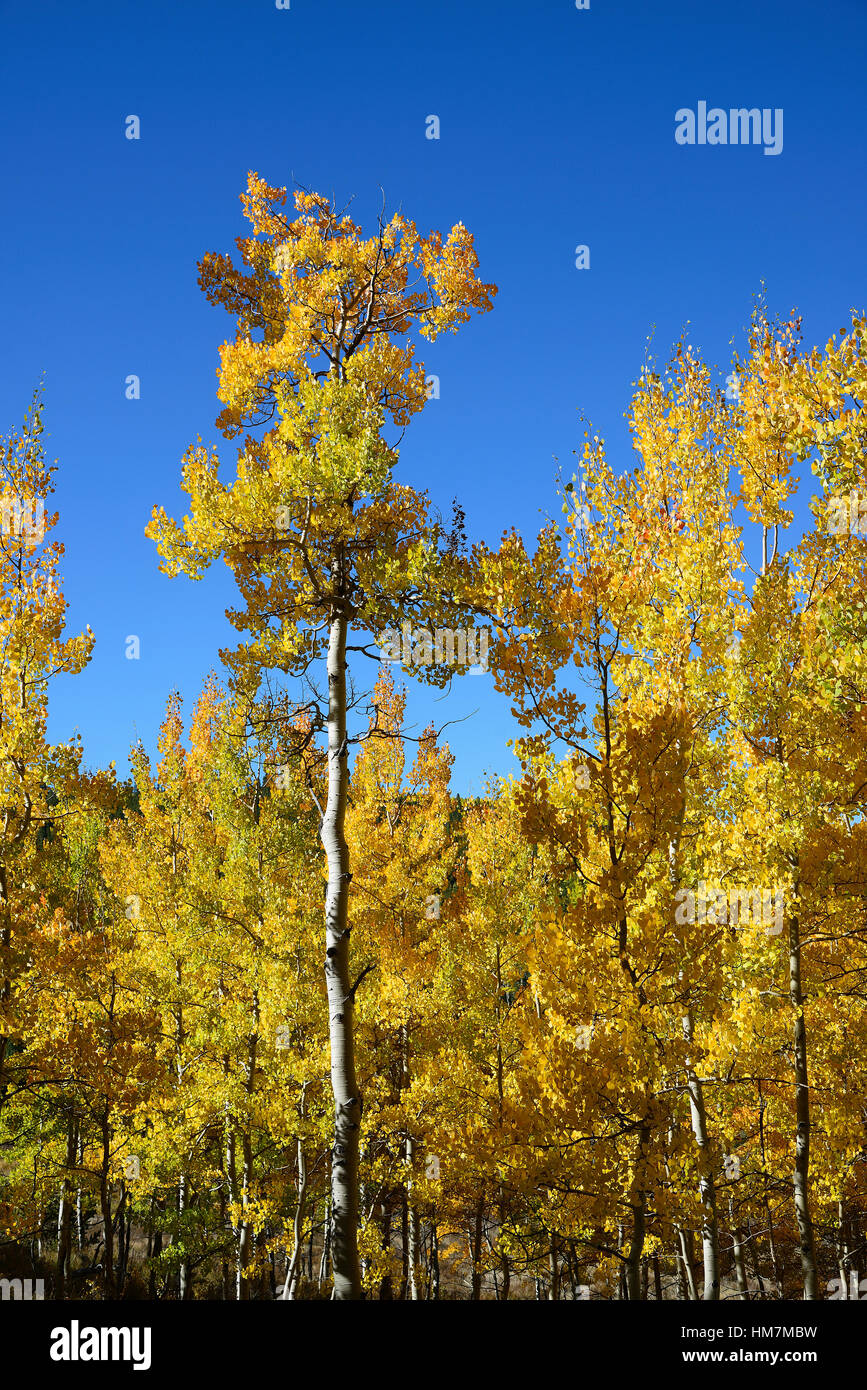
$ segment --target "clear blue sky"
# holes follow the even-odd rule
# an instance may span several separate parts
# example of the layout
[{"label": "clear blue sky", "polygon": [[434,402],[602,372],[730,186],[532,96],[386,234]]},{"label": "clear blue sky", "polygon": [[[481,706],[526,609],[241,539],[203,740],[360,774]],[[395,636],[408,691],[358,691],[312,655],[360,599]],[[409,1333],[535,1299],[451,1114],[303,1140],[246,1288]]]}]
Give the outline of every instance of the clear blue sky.
[{"label": "clear blue sky", "polygon": [[[143,529],[155,502],[180,511],[179,464],[189,441],[216,439],[215,368],[232,320],[207,302],[196,285],[196,262],[205,250],[229,250],[246,227],[238,199],[248,171],[355,200],[356,220],[370,221],[383,190],[425,230],[462,220],[475,234],[483,277],[501,287],[493,311],[427,351],[427,368],[441,378],[441,397],[413,422],[401,449],[404,476],[447,508],[456,493],[467,510],[469,535],[493,542],[514,523],[529,537],[554,501],[554,455],[571,468],[583,409],[621,461],[629,453],[623,414],[652,329],[662,357],[685,323],[709,360],[724,365],[763,279],[773,311],[801,310],[807,338],[823,343],[865,299],[865,0],[730,0],[725,4],[598,0],[580,12],[571,0],[296,0],[283,12],[270,0],[85,0],[0,4],[3,373],[0,377],[0,433],[18,424],[36,381],[45,371],[49,449],[60,461],[58,493],[71,626],[92,625],[98,642],[88,671],[61,683],[53,696],[51,734],[58,740],[80,727],[91,765],[125,761],[136,735],[152,746],[169,690],[179,687],[189,709],[220,647],[234,642],[222,611],[235,595],[223,566],[198,584],[163,577]],[[448,700],[434,707],[427,693],[410,701],[416,719],[476,717],[450,731],[458,789],[480,789],[485,772],[511,768],[509,711],[482,677],[457,682]],[[680,147],[674,139],[676,109],[707,106],[784,108],[784,147],[779,157],[755,147]],[[141,376],[141,400],[126,401],[123,381],[130,372]],[[591,246],[590,271],[574,268],[578,243]],[[141,660],[124,658],[126,635],[141,637]],[[141,117],[141,140],[124,138],[129,113]],[[424,138],[429,114],[441,119],[440,141]]]}]

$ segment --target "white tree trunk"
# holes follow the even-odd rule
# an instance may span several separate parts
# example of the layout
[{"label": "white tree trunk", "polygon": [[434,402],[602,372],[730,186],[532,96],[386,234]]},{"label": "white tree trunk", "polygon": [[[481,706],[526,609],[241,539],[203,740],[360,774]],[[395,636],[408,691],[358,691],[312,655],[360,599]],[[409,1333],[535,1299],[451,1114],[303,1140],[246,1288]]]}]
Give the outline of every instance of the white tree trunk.
[{"label": "white tree trunk", "polygon": [[288,1267],[282,1296],[284,1300],[294,1300],[300,1271],[303,1225],[307,1191],[307,1166],[302,1142],[299,1137],[297,1141],[298,1191],[293,1233],[294,1245],[291,1260]]},{"label": "white tree trunk", "polygon": [[350,981],[348,903],[350,874],[348,849],[344,831],[348,781],[346,726],[346,656],[347,618],[344,610],[334,608],[330,622],[328,661],[328,792],[320,836],[327,857],[328,881],[325,910],[326,940],[325,971],[328,995],[332,1093],[334,1104],[334,1138],[331,1169],[331,1254],[333,1273],[333,1299],[342,1300],[361,1299],[361,1281],[357,1243],[359,1142],[362,1104],[354,1065],[354,993]]},{"label": "white tree trunk", "polygon": [[[699,1153],[699,1190],[702,1203],[703,1301],[718,1301],[720,1296],[719,1242],[715,1184],[713,1176],[703,1093],[701,1083],[696,1073],[691,1056],[687,1056],[686,1063],[689,1100],[693,1133]],[[683,1034],[686,1042],[691,1051],[693,1039],[693,1022],[689,1006],[683,1018]]]},{"label": "white tree trunk", "polygon": [[815,1300],[819,1297],[812,1222],[809,1203],[809,1155],[811,1122],[807,1054],[807,1039],[803,1008],[799,920],[793,913],[789,923],[789,976],[790,998],[795,1015],[794,1036],[794,1061],[797,1128],[795,1166],[793,1176],[793,1193],[800,1240],[800,1248],[805,1300]]}]

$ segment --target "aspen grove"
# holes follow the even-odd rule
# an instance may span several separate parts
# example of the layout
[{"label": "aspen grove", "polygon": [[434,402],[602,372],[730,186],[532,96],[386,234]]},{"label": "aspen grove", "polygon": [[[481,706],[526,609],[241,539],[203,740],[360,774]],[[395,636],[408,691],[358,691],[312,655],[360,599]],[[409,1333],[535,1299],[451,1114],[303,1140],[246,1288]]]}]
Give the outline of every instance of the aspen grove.
[{"label": "aspen grove", "polygon": [[[0,442],[4,524],[0,536],[0,1263],[5,1277],[42,1278],[54,1299],[753,1300],[857,1298],[867,1271],[867,532],[867,340],[859,313],[822,348],[804,345],[800,322],[756,307],[730,392],[684,338],[664,367],[649,362],[625,399],[634,454],[627,468],[588,428],[572,476],[539,500],[555,512],[533,539],[510,531],[494,546],[467,540],[465,517],[402,481],[399,449],[430,394],[418,350],[494,308],[467,227],[424,235],[401,213],[366,232],[324,196],[274,188],[252,173],[242,200],[252,234],[200,263],[200,286],[235,326],[220,355],[218,426],[235,457],[197,441],[182,460],[183,519],[156,505],[146,530],[163,571],[196,579],[222,560],[240,596],[228,615],[239,637],[196,692],[169,692],[155,757],[136,744],[129,778],[88,766],[80,738],[52,746],[46,729],[53,682],[89,663],[94,634],[68,635],[39,392],[20,427]],[[420,681],[446,694],[483,650],[486,676],[510,701],[514,748],[481,797],[457,794],[444,729],[406,727],[406,685]],[[798,536],[791,503],[804,488],[811,522]]]}]

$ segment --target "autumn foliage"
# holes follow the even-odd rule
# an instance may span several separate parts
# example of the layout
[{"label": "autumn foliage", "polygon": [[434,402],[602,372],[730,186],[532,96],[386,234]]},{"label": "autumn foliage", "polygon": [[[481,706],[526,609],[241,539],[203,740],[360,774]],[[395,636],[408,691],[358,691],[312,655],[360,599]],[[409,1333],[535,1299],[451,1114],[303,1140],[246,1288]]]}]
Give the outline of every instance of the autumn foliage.
[{"label": "autumn foliage", "polygon": [[[329,1298],[336,1238],[346,1298],[755,1299],[850,1297],[867,1271],[867,604],[867,541],[858,526],[830,525],[839,501],[867,491],[865,321],[858,316],[822,349],[804,349],[797,319],[777,324],[757,309],[732,395],[686,342],[636,382],[629,412],[635,466],[617,467],[589,430],[572,480],[561,481],[558,516],[531,543],[516,532],[467,548],[425,495],[398,483],[396,437],[427,402],[417,347],[492,306],[467,229],[422,236],[406,217],[384,220],[371,238],[323,197],[272,188],[253,174],[243,200],[253,235],[201,264],[201,286],[236,322],[220,357],[220,429],[238,444],[235,477],[226,479],[216,449],[196,443],[183,462],[190,516],[178,524],[158,507],[148,528],[167,572],[199,575],[217,557],[229,564],[242,598],[226,677],[208,676],[187,720],[179,693],[169,695],[156,758],[134,747],[129,778],[87,769],[80,744],[49,745],[45,724],[52,679],[86,665],[93,637],[65,638],[59,545],[5,525],[0,541],[0,1265],[44,1272],[56,1297]],[[486,623],[494,630],[490,673],[514,710],[516,771],[469,799],[451,789],[452,754],[438,729],[406,730],[402,674],[368,659],[381,633],[405,620]],[[38,402],[0,451],[4,490],[43,504],[51,492]],[[335,1049],[348,1047],[358,1118],[342,1137]],[[353,673],[350,725],[335,680]],[[807,491],[809,523],[798,533],[793,502]],[[347,1003],[345,1032],[334,1031],[334,997]]]}]

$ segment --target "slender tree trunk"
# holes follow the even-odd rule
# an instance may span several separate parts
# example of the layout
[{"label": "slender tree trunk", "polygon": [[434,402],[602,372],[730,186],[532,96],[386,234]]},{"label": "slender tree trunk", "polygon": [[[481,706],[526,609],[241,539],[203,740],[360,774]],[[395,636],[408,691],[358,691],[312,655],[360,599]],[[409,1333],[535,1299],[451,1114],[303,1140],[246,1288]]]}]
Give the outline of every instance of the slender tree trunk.
[{"label": "slender tree trunk", "polygon": [[103,1299],[111,1299],[114,1294],[114,1241],[113,1216],[111,1202],[111,1187],[109,1177],[111,1157],[111,1133],[109,1121],[109,1107],[106,1101],[101,1121],[102,1142],[102,1160],[100,1174],[100,1208],[102,1217],[104,1250],[103,1259]]},{"label": "slender tree trunk", "polygon": [[[238,1300],[249,1300],[251,1296],[250,1278],[246,1271],[254,1259],[254,1226],[249,1215],[254,1165],[251,1136],[246,1129],[242,1135],[243,1168],[242,1175],[242,1217],[239,1228],[238,1257]],[[255,1091],[256,1064],[258,1041],[259,1008],[258,993],[254,991],[253,1002],[253,1015],[255,1027],[248,1040],[248,1051],[246,1065],[245,1089],[251,1108]]]},{"label": "slender tree trunk", "polygon": [[317,1280],[317,1284],[320,1289],[327,1279],[331,1252],[331,1224],[330,1197],[326,1202],[326,1206],[323,1235],[323,1242]]},{"label": "slender tree trunk", "polygon": [[[0,988],[0,1015],[7,1013],[11,996],[11,975],[12,919],[7,870],[5,864],[0,864],[0,959],[3,969],[3,979]],[[5,1064],[9,1039],[5,1028],[0,1037],[0,1110],[5,1102],[7,1087],[5,1073]]]},{"label": "slender tree trunk", "polygon": [[[863,1263],[860,1257],[863,1253],[863,1246],[860,1239],[859,1223],[860,1215],[856,1207],[851,1207],[848,1224],[849,1238],[846,1250],[848,1265],[850,1272],[854,1271],[858,1282]],[[860,1298],[860,1281],[859,1283],[859,1300]]]},{"label": "slender tree trunk", "polygon": [[659,1256],[658,1251],[655,1251],[652,1258],[653,1268],[655,1297],[656,1301],[663,1301],[663,1294]]},{"label": "slender tree trunk", "polygon": [[[402,1230],[404,1274],[402,1296],[412,1301],[419,1301],[419,1258],[420,1242],[418,1213],[414,1201],[414,1177],[415,1143],[413,1135],[407,1130],[404,1139],[404,1149],[407,1168],[407,1178],[402,1209]],[[401,1095],[408,1090],[410,1083],[410,1029],[408,1023],[404,1023],[400,1030],[400,1060],[401,1066],[400,1085]]]},{"label": "slender tree trunk", "polygon": [[772,1215],[769,1202],[766,1195],[765,1200],[765,1207],[768,1224],[768,1248],[778,1299],[784,1300],[784,1286],[782,1270],[778,1256]]},{"label": "slender tree trunk", "polygon": [[[764,1115],[766,1103],[762,1090],[762,1084],[759,1079],[758,1083],[759,1109],[759,1133],[763,1180],[763,1203],[767,1222],[768,1244],[770,1259],[778,1296],[781,1301],[784,1297],[784,1289],[781,1269],[778,1261],[774,1231],[774,1224],[768,1196],[768,1180],[765,1138]],[[754,1248],[754,1263],[758,1272],[759,1266],[758,1251]],[[758,1276],[761,1283],[760,1273]]]},{"label": "slender tree trunk", "polygon": [[[236,1140],[234,1126],[234,1119],[226,1113],[224,1123],[226,1127],[225,1144],[225,1158],[224,1163],[226,1175],[228,1194],[228,1207],[236,1205],[238,1192],[236,1156]],[[229,1234],[233,1237],[235,1272],[235,1297],[237,1298],[237,1286],[238,1282],[237,1265],[237,1244],[238,1232],[227,1210],[227,1203],[221,1203]]]},{"label": "slender tree trunk", "polygon": [[510,1294],[511,1274],[509,1257],[504,1251],[500,1251],[500,1260],[502,1275],[502,1282],[501,1297],[503,1301],[508,1301]]},{"label": "slender tree trunk", "polygon": [[409,1212],[407,1192],[405,1186],[400,1192],[401,1250],[402,1270],[400,1292],[400,1299],[404,1301],[408,1299],[410,1275],[409,1248]]},{"label": "slender tree trunk", "polygon": [[[384,1199],[382,1207],[382,1224],[381,1247],[383,1251],[388,1252],[391,1248],[392,1211],[390,1205]],[[394,1301],[393,1283],[391,1273],[387,1272],[380,1282],[379,1301]]]},{"label": "slender tree trunk", "polygon": [[163,1245],[163,1233],[161,1228],[157,1228],[154,1232],[153,1237],[153,1243],[151,1252],[153,1263],[151,1267],[149,1278],[149,1299],[154,1300],[156,1296],[157,1263],[161,1254]]},{"label": "slender tree trunk", "polygon": [[[76,1185],[75,1211],[76,1215],[76,1235],[77,1250],[80,1256],[83,1244],[83,1234],[84,1224],[82,1206],[82,1189],[80,1183]],[[85,1143],[81,1135],[77,1157],[77,1165],[79,1169],[83,1166]]]},{"label": "slender tree trunk", "polygon": [[[183,1223],[182,1218],[187,1206],[187,1182],[185,1173],[181,1172],[177,1189],[177,1203],[179,1239],[183,1243]],[[188,1295],[189,1272],[187,1260],[183,1257],[178,1267],[178,1298],[182,1301],[186,1300]]]},{"label": "slender tree trunk", "polygon": [[[716,1201],[716,1194],[703,1091],[693,1060],[694,1024],[688,985],[681,971],[679,979],[683,988],[684,1009],[682,1029],[687,1051],[685,1063],[692,1129],[698,1152],[699,1190],[702,1208],[703,1301],[718,1301],[720,1293],[719,1252],[719,1232]],[[683,818],[686,802],[685,795],[668,849],[669,879],[673,894],[680,888],[679,856]]]},{"label": "slender tree trunk", "polygon": [[475,1215],[472,1248],[472,1272],[471,1295],[472,1301],[479,1301],[481,1297],[481,1286],[482,1278],[481,1267],[483,1228],[484,1198],[480,1196]]},{"label": "slender tree trunk", "polygon": [[74,1116],[69,1123],[67,1134],[67,1146],[65,1168],[61,1186],[58,1219],[58,1243],[55,1285],[55,1296],[58,1301],[64,1300],[66,1295],[66,1280],[68,1275],[71,1252],[71,1224],[72,1208],[70,1200],[71,1181],[70,1174],[75,1166],[78,1147],[78,1125],[77,1120]]},{"label": "slender tree trunk", "polygon": [[[848,1247],[845,1234],[845,1213],[844,1206],[841,1200],[838,1204],[838,1233],[837,1248],[838,1268],[841,1290],[841,1298],[848,1299],[848,1285],[850,1261]],[[856,1288],[856,1299],[859,1294]]]},{"label": "slender tree trunk", "polygon": [[434,1301],[440,1301],[440,1276],[439,1253],[439,1239],[437,1226],[434,1221],[431,1230],[431,1268],[432,1272],[431,1289],[431,1296]]},{"label": "slender tree trunk", "polygon": [[[498,1101],[498,1125],[502,1129],[504,1122],[504,1062],[501,1029],[501,1010],[504,997],[503,988],[501,948],[497,942],[495,955],[497,992],[496,997],[497,1038],[496,1045],[496,1070]],[[509,1300],[511,1279],[508,1255],[501,1248],[499,1255],[502,1274],[502,1291],[498,1296],[504,1301]],[[507,1208],[505,1187],[501,1184],[499,1190],[499,1221],[498,1242],[502,1234],[506,1220]]]},{"label": "slender tree trunk", "polygon": [[[175,1019],[176,1071],[179,1089],[183,1082],[183,1060],[186,1037],[183,1004],[183,962],[178,956],[175,960],[175,977],[178,994],[178,1001]],[[187,1178],[183,1170],[180,1174],[177,1190],[178,1238],[183,1244],[183,1216],[187,1206]],[[189,1269],[186,1258],[182,1258],[178,1268],[178,1297],[182,1302],[188,1297]],[[172,852],[172,873],[177,874],[177,844],[173,837]]]},{"label": "slender tree trunk", "polygon": [[419,1217],[414,1202],[412,1168],[414,1157],[414,1142],[412,1136],[408,1135],[406,1141],[406,1157],[410,1175],[407,1185],[407,1232],[408,1238],[407,1259],[408,1265],[409,1299],[413,1301],[419,1301]]},{"label": "slender tree trunk", "polygon": [[[332,1091],[334,1104],[334,1140],[331,1166],[333,1299],[359,1300],[362,1292],[358,1248],[358,1200],[359,1143],[362,1102],[356,1075],[354,1052],[354,989],[350,980],[348,906],[350,875],[348,849],[344,829],[348,784],[348,766],[346,724],[346,645],[348,624],[345,606],[334,606],[330,621],[328,660],[328,792],[320,836],[327,857],[328,881],[325,911],[326,939],[325,973],[328,993]],[[335,588],[341,587],[342,575],[335,567]]]},{"label": "slender tree trunk", "polygon": [[791,914],[789,921],[789,975],[790,997],[795,1016],[794,1033],[794,1064],[796,1095],[796,1117],[797,1131],[795,1164],[793,1176],[793,1193],[800,1240],[801,1265],[804,1284],[804,1300],[815,1300],[819,1297],[812,1221],[809,1202],[809,1157],[811,1130],[810,1101],[807,1054],[807,1037],[803,1009],[803,995],[801,979],[800,923],[797,915]]},{"label": "slender tree trunk", "polygon": [[242,1210],[238,1228],[236,1285],[237,1301],[248,1301],[251,1295],[250,1280],[247,1270],[253,1259],[253,1227],[248,1214],[253,1164],[251,1140],[249,1134],[244,1132],[241,1137],[243,1163],[242,1164],[241,1197]]},{"label": "slender tree trunk", "polygon": [[760,1299],[764,1299],[765,1295],[765,1285],[761,1270],[755,1234],[752,1229],[752,1224],[750,1223],[748,1229],[747,1251],[752,1257],[754,1275],[757,1283],[758,1294]]},{"label": "slender tree trunk", "polygon": [[[673,1226],[675,1241],[675,1267],[682,1301],[694,1301],[698,1298],[692,1264],[689,1255],[685,1234],[682,1228],[675,1222]],[[671,1174],[668,1159],[668,1154],[673,1137],[671,1127],[667,1131],[666,1146],[663,1158],[665,1175],[670,1184]]]},{"label": "slender tree trunk", "polygon": [[633,1219],[626,1270],[627,1292],[629,1301],[641,1301],[641,1261],[644,1248],[646,1225],[646,1210],[647,1194],[645,1184],[645,1175],[647,1152],[651,1135],[651,1127],[649,1122],[645,1120],[640,1127],[638,1151],[636,1159],[635,1180],[637,1185],[636,1200],[632,1203]]},{"label": "slender tree trunk", "polygon": [[307,1167],[302,1142],[299,1137],[297,1141],[298,1193],[294,1222],[293,1238],[294,1242],[292,1257],[287,1271],[283,1294],[283,1300],[294,1300],[301,1257],[304,1213],[307,1190]]},{"label": "slender tree trunk", "polygon": [[559,1301],[560,1291],[560,1270],[558,1260],[556,1235],[552,1234],[550,1242],[549,1253],[550,1280],[549,1285],[549,1301]]},{"label": "slender tree trunk", "polygon": [[[701,1083],[697,1075],[690,1054],[686,1060],[688,1092],[693,1133],[698,1150],[699,1186],[702,1209],[703,1301],[718,1301],[720,1294],[719,1253],[719,1236],[715,1185],[708,1136],[705,1106]],[[691,1010],[688,1006],[682,1022],[684,1037],[691,1054],[693,1041],[693,1020]]]},{"label": "slender tree trunk", "polygon": [[686,1232],[680,1227],[676,1227],[679,1245],[681,1266],[688,1300],[694,1301],[698,1300],[698,1294],[689,1241]]},{"label": "slender tree trunk", "polygon": [[115,1225],[117,1233],[116,1284],[117,1297],[122,1299],[126,1272],[126,1263],[127,1259],[125,1242],[126,1230],[126,1212],[127,1194],[125,1182],[121,1182],[120,1189],[120,1197],[115,1214]]},{"label": "slender tree trunk", "polygon": [[642,1190],[638,1195],[638,1201],[632,1206],[633,1220],[626,1269],[627,1294],[630,1301],[641,1301],[641,1262],[645,1236],[646,1214],[646,1194]]},{"label": "slender tree trunk", "polygon": [[118,1232],[118,1254],[116,1283],[117,1287],[117,1297],[123,1298],[128,1276],[132,1225],[132,1213],[129,1190],[124,1182],[121,1189],[122,1194],[117,1214]]},{"label": "slender tree trunk", "polygon": [[732,1199],[729,1197],[729,1216],[733,1245],[733,1259],[737,1284],[740,1298],[745,1301],[749,1301],[749,1291],[745,1267],[743,1249],[741,1241],[741,1233],[734,1216]]}]

